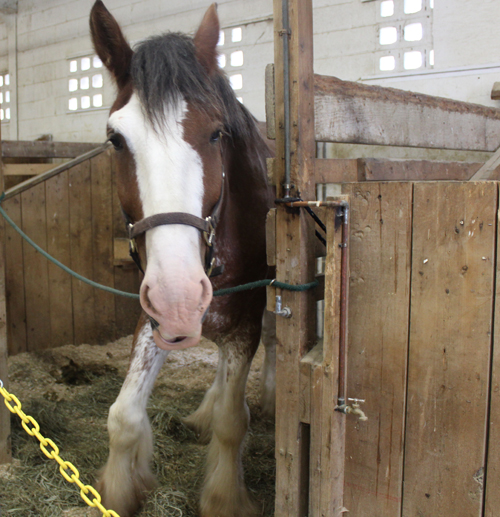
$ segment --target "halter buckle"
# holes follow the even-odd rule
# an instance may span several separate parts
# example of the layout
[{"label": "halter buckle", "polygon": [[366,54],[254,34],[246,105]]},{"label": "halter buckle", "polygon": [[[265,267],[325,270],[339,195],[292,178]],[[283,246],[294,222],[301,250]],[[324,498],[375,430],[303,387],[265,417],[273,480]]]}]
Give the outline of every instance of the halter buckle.
[{"label": "halter buckle", "polygon": [[205,220],[208,224],[208,231],[204,231],[203,233],[205,241],[207,245],[207,246],[211,247],[213,246],[213,242],[215,235],[215,227],[213,223],[213,220],[211,216],[209,216],[205,218]]},{"label": "halter buckle", "polygon": [[128,223],[127,227],[129,236],[129,245],[130,253],[137,253],[137,247],[136,242],[134,237],[132,237],[132,233],[134,226],[132,223]]}]

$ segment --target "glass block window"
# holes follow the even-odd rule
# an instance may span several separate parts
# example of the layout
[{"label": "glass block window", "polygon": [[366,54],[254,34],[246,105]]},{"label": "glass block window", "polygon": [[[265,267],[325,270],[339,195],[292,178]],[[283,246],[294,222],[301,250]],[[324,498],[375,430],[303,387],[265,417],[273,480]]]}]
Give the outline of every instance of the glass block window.
[{"label": "glass block window", "polygon": [[71,59],[68,62],[68,68],[69,74],[67,86],[68,92],[67,108],[68,112],[72,112],[103,107],[103,92],[104,83],[103,64],[99,57],[90,55]]},{"label": "glass block window", "polygon": [[243,50],[240,49],[244,36],[244,32],[243,27],[232,27],[221,30],[218,45],[218,52],[219,50],[218,61],[219,67],[223,69],[228,75],[231,86],[238,94],[238,100],[243,103],[243,97],[245,85],[245,58]]},{"label": "glass block window", "polygon": [[414,71],[434,67],[435,57],[433,48],[432,29],[432,18],[434,6],[434,0],[379,0],[377,4],[378,27],[377,40],[378,51],[375,55],[375,63],[376,71],[382,74],[390,72],[401,73],[399,72]]},{"label": "glass block window", "polygon": [[11,93],[10,76],[8,72],[3,72],[5,73],[0,74],[0,121],[3,123],[9,122],[11,118]]}]

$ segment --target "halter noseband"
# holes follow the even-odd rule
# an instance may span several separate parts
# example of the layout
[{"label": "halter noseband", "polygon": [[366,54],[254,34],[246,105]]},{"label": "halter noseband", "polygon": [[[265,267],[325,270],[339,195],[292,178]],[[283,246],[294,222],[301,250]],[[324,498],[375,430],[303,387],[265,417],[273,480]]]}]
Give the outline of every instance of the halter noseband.
[{"label": "halter noseband", "polygon": [[188,213],[180,212],[160,213],[144,218],[133,224],[127,214],[125,214],[129,236],[129,248],[130,255],[140,270],[144,273],[141,263],[135,238],[140,235],[158,226],[176,224],[191,226],[202,232],[207,248],[205,256],[205,272],[209,278],[222,274],[224,267],[223,265],[214,268],[214,256],[215,232],[221,210],[224,193],[225,176],[224,167],[222,167],[222,180],[220,196],[213,209],[211,214],[205,218],[201,218]]}]

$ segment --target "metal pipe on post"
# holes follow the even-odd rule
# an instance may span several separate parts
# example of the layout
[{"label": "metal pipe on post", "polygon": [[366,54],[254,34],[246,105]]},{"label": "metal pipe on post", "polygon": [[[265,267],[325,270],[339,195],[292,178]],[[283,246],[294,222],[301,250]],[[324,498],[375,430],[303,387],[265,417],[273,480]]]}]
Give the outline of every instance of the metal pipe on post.
[{"label": "metal pipe on post", "polygon": [[291,142],[290,119],[290,73],[289,60],[290,56],[289,47],[290,28],[289,23],[288,0],[282,0],[282,7],[283,27],[281,31],[281,35],[283,42],[283,81],[284,87],[283,91],[284,101],[284,127],[285,149],[285,180],[282,185],[283,189],[283,198],[286,199],[290,198],[291,182],[291,164],[290,160]]}]

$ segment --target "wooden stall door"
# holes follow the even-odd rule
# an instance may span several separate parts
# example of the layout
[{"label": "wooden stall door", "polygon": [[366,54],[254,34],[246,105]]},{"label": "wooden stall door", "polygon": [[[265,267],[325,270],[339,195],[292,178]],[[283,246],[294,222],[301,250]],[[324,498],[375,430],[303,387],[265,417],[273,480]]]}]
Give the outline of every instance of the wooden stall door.
[{"label": "wooden stall door", "polygon": [[[356,517],[413,517],[417,515],[436,517],[483,515],[483,485],[486,478],[486,516],[495,516],[500,488],[498,450],[498,349],[493,370],[494,378],[490,381],[497,233],[498,192],[496,183],[429,182],[413,183],[347,183],[341,188],[351,199],[351,240],[348,379],[348,396],[367,400],[364,407],[369,419],[366,423],[347,415],[344,506]],[[490,417],[490,444],[487,448],[488,417]]]},{"label": "wooden stall door", "polygon": [[363,406],[369,417],[369,421],[363,422],[352,416],[346,416],[346,445],[344,506],[356,517],[395,517],[400,515],[402,494],[406,392],[406,369],[407,361],[411,264],[412,183],[385,183],[343,184],[343,193],[349,194],[351,207],[349,322],[348,396],[366,400]]},{"label": "wooden stall door", "polygon": [[410,517],[417,515],[467,517],[482,515],[484,470],[485,466],[494,296],[494,278],[498,198],[496,184],[492,182],[474,183],[442,183],[415,183],[414,194],[412,277],[407,417],[404,476],[403,515]]}]

